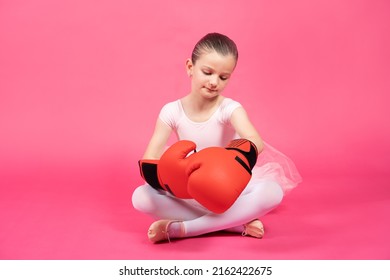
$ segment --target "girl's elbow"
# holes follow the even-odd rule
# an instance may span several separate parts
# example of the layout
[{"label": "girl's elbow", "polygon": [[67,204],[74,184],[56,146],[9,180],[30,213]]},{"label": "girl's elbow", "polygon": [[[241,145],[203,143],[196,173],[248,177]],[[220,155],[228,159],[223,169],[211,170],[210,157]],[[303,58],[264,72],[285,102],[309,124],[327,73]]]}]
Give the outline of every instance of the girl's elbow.
[{"label": "girl's elbow", "polygon": [[263,150],[264,148],[264,144],[263,141],[259,140],[261,141],[256,141],[255,144],[259,155]]}]

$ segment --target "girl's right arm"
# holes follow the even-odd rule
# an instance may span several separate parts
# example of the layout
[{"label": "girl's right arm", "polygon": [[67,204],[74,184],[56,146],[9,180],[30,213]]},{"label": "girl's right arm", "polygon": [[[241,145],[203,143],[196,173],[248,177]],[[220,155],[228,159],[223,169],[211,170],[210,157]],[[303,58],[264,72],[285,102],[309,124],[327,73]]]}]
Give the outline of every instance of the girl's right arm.
[{"label": "girl's right arm", "polygon": [[172,128],[163,122],[158,117],[153,134],[150,140],[145,152],[143,156],[143,159],[159,159],[164,151],[166,145],[172,132]]}]

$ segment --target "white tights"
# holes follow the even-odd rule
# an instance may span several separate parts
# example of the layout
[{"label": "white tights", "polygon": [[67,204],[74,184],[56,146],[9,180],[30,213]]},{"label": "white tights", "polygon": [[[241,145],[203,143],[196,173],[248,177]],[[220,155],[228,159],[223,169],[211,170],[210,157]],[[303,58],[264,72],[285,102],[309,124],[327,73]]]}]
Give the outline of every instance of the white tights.
[{"label": "white tights", "polygon": [[221,214],[216,214],[208,210],[192,199],[179,199],[170,195],[165,192],[156,190],[147,184],[141,186],[134,190],[132,201],[134,208],[141,212],[148,214],[157,219],[166,219],[183,221],[185,232],[185,236],[190,237],[221,230],[227,230],[237,232],[242,232],[244,228],[243,225],[266,214],[268,212],[276,207],[281,201],[283,197],[283,192],[280,186],[276,182],[268,180],[251,180],[247,187],[232,206],[225,212]]}]

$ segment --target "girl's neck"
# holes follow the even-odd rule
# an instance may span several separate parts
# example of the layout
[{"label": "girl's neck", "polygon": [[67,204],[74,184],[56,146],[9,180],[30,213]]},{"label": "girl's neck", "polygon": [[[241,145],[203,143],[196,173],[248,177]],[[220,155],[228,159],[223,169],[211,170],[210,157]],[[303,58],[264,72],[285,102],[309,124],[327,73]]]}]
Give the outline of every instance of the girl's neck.
[{"label": "girl's neck", "polygon": [[208,120],[214,113],[218,108],[224,98],[223,96],[217,96],[214,98],[207,99],[190,94],[181,99],[182,106],[185,113],[190,120],[197,122],[203,122]]},{"label": "girl's neck", "polygon": [[223,98],[224,97],[219,95],[213,98],[205,98],[201,96],[194,94],[190,93],[190,94],[184,97],[182,101],[186,104],[186,106],[191,108],[194,111],[205,111],[212,110],[219,106],[223,99]]}]

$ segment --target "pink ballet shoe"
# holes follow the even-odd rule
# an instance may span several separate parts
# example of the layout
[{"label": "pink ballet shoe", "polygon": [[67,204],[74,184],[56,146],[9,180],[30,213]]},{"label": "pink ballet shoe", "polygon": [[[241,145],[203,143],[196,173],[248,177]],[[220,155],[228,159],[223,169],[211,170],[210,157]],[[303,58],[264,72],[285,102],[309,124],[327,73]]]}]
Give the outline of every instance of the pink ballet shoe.
[{"label": "pink ballet shoe", "polygon": [[175,222],[180,222],[182,221],[172,220],[158,220],[151,224],[151,226],[150,226],[147,234],[150,241],[154,243],[165,241],[166,241],[170,242],[170,238],[168,229],[171,224]]},{"label": "pink ballet shoe", "polygon": [[246,224],[244,224],[244,232],[241,234],[244,236],[249,236],[257,238],[262,238],[264,235],[264,227],[261,221],[257,219],[254,220]]}]

